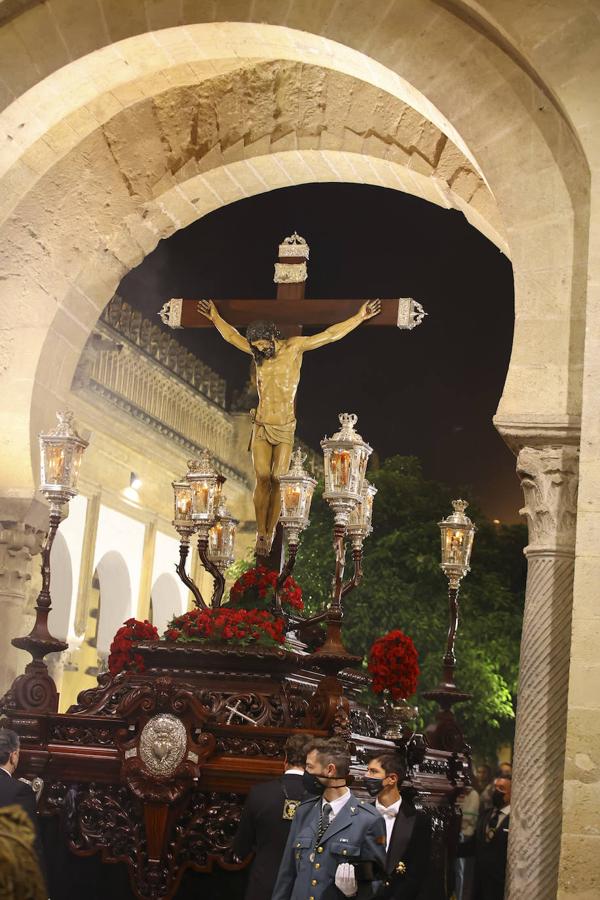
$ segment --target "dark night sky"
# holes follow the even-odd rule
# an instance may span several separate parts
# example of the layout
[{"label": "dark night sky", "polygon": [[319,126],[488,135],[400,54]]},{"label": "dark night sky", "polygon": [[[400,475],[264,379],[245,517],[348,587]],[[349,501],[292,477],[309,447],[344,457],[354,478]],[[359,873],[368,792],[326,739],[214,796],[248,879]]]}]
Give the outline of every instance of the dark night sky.
[{"label": "dark night sky", "polygon": [[[412,332],[383,328],[359,329],[336,344],[305,354],[297,406],[298,434],[318,450],[320,438],[336,430],[338,411],[353,411],[359,415],[358,430],[383,458],[396,453],[420,456],[426,475],[454,486],[471,485],[469,498],[478,501],[490,518],[516,522],[521,499],[512,456],[492,425],[509,361],[514,312],[511,262],[456,211],[443,209],[404,193],[364,185],[314,184],[271,191],[221,208],[159,244],[156,250],[124,279],[118,292],[151,319],[169,297],[227,298],[274,297],[273,270],[279,242],[295,229],[309,241],[310,253],[307,298],[363,298],[411,296],[420,301],[429,314],[424,323]],[[232,389],[241,387],[248,375],[248,357],[223,342],[215,331],[177,331],[176,336],[228,380]]]}]

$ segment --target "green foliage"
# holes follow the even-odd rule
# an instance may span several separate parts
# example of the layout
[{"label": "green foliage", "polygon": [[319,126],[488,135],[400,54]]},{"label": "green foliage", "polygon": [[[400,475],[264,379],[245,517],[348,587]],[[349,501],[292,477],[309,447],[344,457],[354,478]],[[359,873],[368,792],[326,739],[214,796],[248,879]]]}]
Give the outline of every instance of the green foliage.
[{"label": "green foliage", "polygon": [[[437,522],[451,512],[452,494],[447,486],[424,478],[419,461],[415,457],[392,457],[368,476],[378,489],[374,510],[374,534],[365,542],[364,581],[347,600],[344,624],[344,641],[351,652],[366,655],[373,640],[392,629],[400,628],[412,637],[419,651],[421,674],[416,700],[425,723],[432,720],[436,705],[422,699],[421,693],[436,686],[441,677],[441,660],[445,647],[448,623],[446,578],[440,569],[440,536]],[[522,552],[526,539],[526,528],[522,525],[496,526],[488,522],[474,503],[467,512],[477,525],[471,572],[463,581],[460,595],[461,619],[457,640],[457,686],[473,694],[473,700],[457,706],[455,712],[476,755],[493,757],[496,746],[512,740],[521,625],[525,588],[526,565]],[[305,605],[310,613],[320,611],[329,595],[334,564],[330,513],[318,487],[313,501],[310,527],[304,534],[294,576],[302,587]]]}]

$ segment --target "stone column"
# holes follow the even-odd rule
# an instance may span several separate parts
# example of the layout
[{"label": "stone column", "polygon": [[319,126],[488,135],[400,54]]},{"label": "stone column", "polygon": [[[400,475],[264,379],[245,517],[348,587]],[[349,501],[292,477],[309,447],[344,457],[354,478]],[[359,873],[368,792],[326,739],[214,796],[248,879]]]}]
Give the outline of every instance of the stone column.
[{"label": "stone column", "polygon": [[529,543],[524,551],[529,561],[521,648],[508,863],[507,897],[513,900],[556,900],[561,837],[563,779],[565,752],[573,586],[578,467],[578,448],[564,446],[525,447],[518,453],[517,470],[524,493],[525,505],[521,512],[528,519]]},{"label": "stone column", "polygon": [[21,656],[24,664],[29,661],[28,655],[11,646],[11,638],[23,635],[24,621],[28,597],[28,586],[32,576],[32,560],[40,551],[44,533],[30,526],[11,521],[1,521],[0,526],[0,697],[5,694],[19,671],[24,668],[18,664]]}]

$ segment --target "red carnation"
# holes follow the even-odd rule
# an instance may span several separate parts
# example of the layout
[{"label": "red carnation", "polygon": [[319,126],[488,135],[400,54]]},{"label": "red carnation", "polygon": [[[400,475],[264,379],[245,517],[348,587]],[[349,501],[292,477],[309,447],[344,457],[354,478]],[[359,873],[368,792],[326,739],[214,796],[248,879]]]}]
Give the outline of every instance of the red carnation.
[{"label": "red carnation", "polygon": [[416,690],[419,672],[418,659],[418,653],[411,638],[398,629],[396,629],[376,640],[370,650],[368,667],[372,677],[372,688],[375,693],[381,693],[385,690],[389,690],[394,699],[405,699],[413,694]]}]

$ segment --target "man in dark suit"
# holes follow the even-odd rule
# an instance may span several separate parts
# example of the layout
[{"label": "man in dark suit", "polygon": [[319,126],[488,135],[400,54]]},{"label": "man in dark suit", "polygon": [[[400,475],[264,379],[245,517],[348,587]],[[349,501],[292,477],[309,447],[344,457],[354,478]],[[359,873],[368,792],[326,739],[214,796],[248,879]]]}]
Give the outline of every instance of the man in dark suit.
[{"label": "man in dark suit", "polygon": [[285,747],[284,774],[280,778],[256,785],[250,790],[242,813],[238,830],[234,839],[233,852],[238,859],[245,859],[254,851],[254,859],[251,866],[244,900],[264,900],[271,895],[296,808],[306,793],[303,784],[303,777],[306,755],[307,735],[294,735],[287,739]]},{"label": "man in dark suit", "polygon": [[15,805],[20,806],[29,817],[36,837],[34,844],[42,874],[43,876],[45,871],[42,848],[39,834],[36,799],[32,787],[18,779],[13,777],[18,765],[20,748],[19,736],[14,731],[3,728],[0,731],[0,808]]},{"label": "man in dark suit", "polygon": [[[512,781],[509,774],[499,774],[494,781],[494,789],[492,795],[492,808],[481,814],[476,831],[473,846],[475,858],[474,900],[503,900],[504,895]],[[465,856],[469,852],[465,844]]]},{"label": "man in dark suit", "polygon": [[375,808],[383,818],[386,826],[386,858],[385,867],[386,877],[376,890],[375,897],[387,900],[413,900],[420,896],[428,877],[430,868],[431,832],[428,816],[416,808],[407,795],[402,796],[400,790],[406,771],[404,763],[396,752],[386,752],[368,761],[365,784],[369,793],[376,797]]},{"label": "man in dark suit", "polygon": [[[338,884],[338,870],[344,870],[347,863],[354,863],[357,871],[357,884],[354,892],[358,900],[372,897],[373,872],[382,869],[385,861],[385,826],[382,819],[369,803],[354,796],[346,786],[351,760],[349,748],[346,742],[332,738],[317,740],[309,744],[306,763],[305,784],[313,796],[301,804],[294,819],[271,900],[343,900],[344,890]],[[265,893],[262,900],[267,900],[269,894]]]}]

